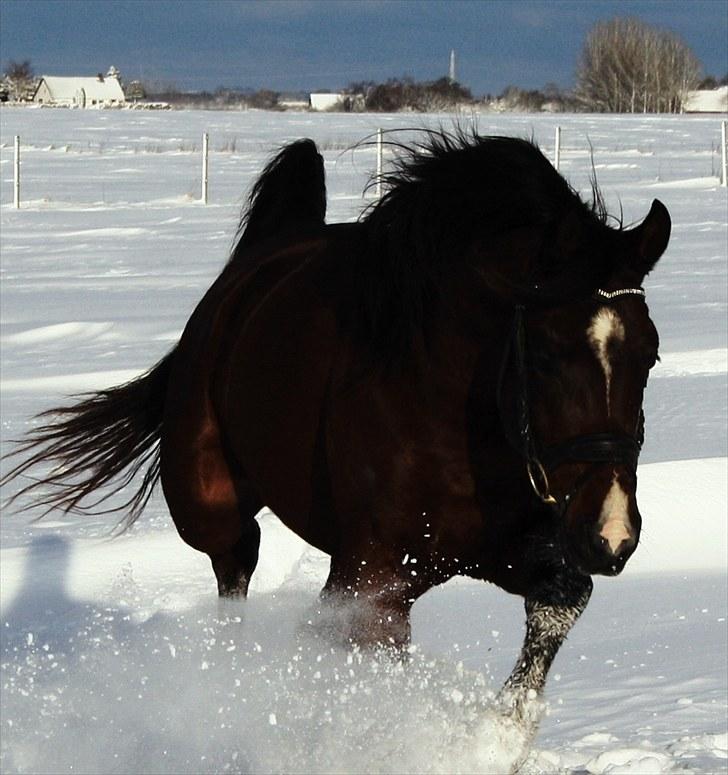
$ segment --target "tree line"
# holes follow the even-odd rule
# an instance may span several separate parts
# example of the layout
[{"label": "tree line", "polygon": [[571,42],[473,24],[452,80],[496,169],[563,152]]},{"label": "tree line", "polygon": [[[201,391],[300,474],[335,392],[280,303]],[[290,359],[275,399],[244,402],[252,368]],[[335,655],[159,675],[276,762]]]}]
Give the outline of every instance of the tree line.
[{"label": "tree line", "polygon": [[634,18],[619,18],[596,24],[588,34],[578,65],[576,94],[579,101],[596,111],[625,113],[680,112],[687,91],[694,89],[700,84],[702,68],[697,58],[685,43],[672,32],[651,27]]},{"label": "tree line", "polygon": [[[681,112],[687,92],[699,88],[714,88],[728,83],[728,77],[702,76],[701,64],[687,44],[671,31],[654,27],[634,18],[617,18],[595,24],[587,35],[577,65],[575,88],[567,91],[549,83],[543,89],[527,90],[510,84],[499,94],[475,98],[466,86],[444,77],[433,81],[417,81],[409,77],[391,78],[384,82],[362,81],[352,83],[341,92],[341,100],[330,109],[340,111],[397,112],[401,111],[434,112],[481,106],[495,110],[619,112],[644,113]],[[149,100],[165,102],[171,105],[212,108],[233,108],[285,109],[286,101],[281,93],[270,89],[248,90],[218,89],[213,92],[182,92],[174,87],[132,81],[123,87],[129,101]],[[0,98],[22,101],[32,98],[37,82],[30,61],[8,63],[0,89]]]}]

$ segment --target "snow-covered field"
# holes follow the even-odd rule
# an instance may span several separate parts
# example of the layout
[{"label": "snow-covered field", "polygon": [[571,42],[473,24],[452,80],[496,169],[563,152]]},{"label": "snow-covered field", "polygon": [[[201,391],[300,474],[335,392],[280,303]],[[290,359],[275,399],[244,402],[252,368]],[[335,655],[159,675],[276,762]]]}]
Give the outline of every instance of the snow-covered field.
[{"label": "snow-covered field", "polygon": [[[521,601],[486,585],[458,579],[426,595],[414,608],[414,654],[404,668],[368,654],[342,652],[316,640],[306,628],[326,573],[326,558],[309,549],[264,511],[262,557],[247,605],[218,607],[209,563],[178,540],[160,495],[131,532],[112,540],[104,519],[52,516],[33,524],[27,515],[4,514],[0,528],[0,607],[1,656],[0,770],[9,772],[475,772],[502,773],[514,755],[514,735],[489,712],[489,701],[511,668],[523,633]],[[646,397],[647,437],[639,473],[644,532],[641,547],[619,579],[598,579],[591,604],[557,658],[547,689],[548,712],[522,771],[584,773],[725,772],[728,765],[726,514],[728,467],[728,282],[726,189],[718,187],[719,120],[700,117],[480,116],[480,132],[532,136],[551,154],[556,123],[563,127],[561,171],[588,195],[591,144],[595,168],[610,208],[628,223],[643,218],[655,196],[670,209],[674,225],[670,248],[645,286],[663,346]],[[29,426],[31,416],[71,393],[118,383],[148,368],[174,343],[195,304],[227,259],[244,194],[274,147],[287,140],[310,135],[325,152],[331,221],[353,219],[368,201],[361,192],[376,162],[373,147],[346,150],[376,129],[450,122],[448,117],[370,116],[247,113],[66,111],[3,108],[0,113],[1,239],[2,453]],[[12,208],[12,136],[23,138],[22,208]],[[202,132],[210,132],[210,205],[199,204]]]}]

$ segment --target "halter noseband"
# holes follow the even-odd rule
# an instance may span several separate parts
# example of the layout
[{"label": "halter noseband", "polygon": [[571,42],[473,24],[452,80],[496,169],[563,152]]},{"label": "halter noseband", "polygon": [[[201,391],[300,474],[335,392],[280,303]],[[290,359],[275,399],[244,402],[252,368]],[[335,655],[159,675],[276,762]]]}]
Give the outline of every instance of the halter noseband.
[{"label": "halter noseband", "polygon": [[[515,309],[512,332],[503,354],[497,385],[497,403],[503,428],[508,441],[525,460],[528,478],[535,493],[543,503],[556,506],[563,515],[571,499],[595,471],[594,466],[603,463],[622,464],[635,473],[644,437],[644,415],[641,409],[634,435],[608,432],[575,436],[557,444],[544,447],[538,444],[531,427],[526,362],[526,343],[523,305],[517,305]],[[588,463],[592,465],[579,476],[573,486],[560,503],[550,492],[547,469],[552,471],[566,463]],[[515,420],[509,421],[503,403],[503,384],[510,357],[514,359],[517,381],[517,402]],[[613,291],[595,290],[595,297],[608,301],[622,295],[633,295],[646,296],[643,288],[626,288]]]}]

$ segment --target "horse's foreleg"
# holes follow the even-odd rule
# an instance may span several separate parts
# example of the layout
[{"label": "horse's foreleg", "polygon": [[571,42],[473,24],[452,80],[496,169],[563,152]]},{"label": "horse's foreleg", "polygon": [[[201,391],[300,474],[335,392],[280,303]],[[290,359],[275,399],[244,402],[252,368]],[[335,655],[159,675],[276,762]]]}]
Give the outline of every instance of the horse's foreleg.
[{"label": "horse's foreleg", "polygon": [[358,590],[352,594],[324,589],[322,593],[322,600],[333,614],[338,633],[332,632],[335,639],[366,648],[384,649],[399,653],[409,645],[411,633],[410,614],[411,603],[408,602],[398,583],[394,582],[374,593]]},{"label": "horse's foreleg", "polygon": [[401,651],[409,645],[411,632],[410,611],[414,601],[427,587],[401,578],[396,569],[381,562],[381,556],[372,551],[368,560],[361,561],[360,556],[342,558],[334,556],[329,577],[321,595],[325,613],[322,625],[331,639],[355,644],[365,648],[382,648]]},{"label": "horse's foreleg", "polygon": [[574,624],[586,607],[592,591],[592,582],[590,577],[574,573],[564,573],[553,577],[534,588],[525,598],[526,620],[526,634],[519,658],[499,695],[499,703],[507,714],[520,721],[527,721],[529,702],[536,699],[542,692],[549,669],[558,651]]}]

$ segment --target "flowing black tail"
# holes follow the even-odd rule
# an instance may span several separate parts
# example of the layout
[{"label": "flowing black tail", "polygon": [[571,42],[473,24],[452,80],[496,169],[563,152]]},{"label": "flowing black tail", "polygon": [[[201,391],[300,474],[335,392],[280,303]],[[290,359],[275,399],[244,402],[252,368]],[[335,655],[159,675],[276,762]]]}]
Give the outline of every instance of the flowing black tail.
[{"label": "flowing black tail", "polygon": [[318,227],[324,224],[326,209],[326,196],[325,175],[323,159],[312,139],[302,139],[286,145],[268,164],[252,188],[238,231],[239,239],[233,254],[232,261],[243,251],[264,239],[278,235],[283,231],[291,231]]},{"label": "flowing black tail", "polygon": [[[26,455],[25,459],[1,479],[0,484],[4,485],[39,465],[51,464],[51,471],[33,480],[10,498],[7,506],[26,496],[32,496],[29,503],[21,508],[45,507],[44,515],[53,509],[91,513],[119,513],[124,515],[123,521],[128,527],[136,520],[144,508],[159,477],[159,441],[167,385],[174,350],[152,369],[137,379],[122,385],[86,395],[76,404],[43,412],[37,417],[52,420],[32,430],[25,441],[7,457]],[[129,485],[143,468],[141,481],[131,495],[120,505],[108,508],[98,508],[113,495]],[[95,497],[97,489],[110,484],[111,488],[102,496]]]},{"label": "flowing black tail", "polygon": [[[91,513],[122,513],[127,527],[136,520],[144,508],[160,475],[159,443],[166,391],[174,350],[148,373],[127,384],[83,396],[75,405],[47,411],[38,416],[47,421],[29,433],[27,438],[9,457],[26,456],[0,482],[3,486],[18,477],[25,476],[36,466],[51,465],[50,471],[32,480],[9,499],[7,506],[29,495],[29,503],[22,508],[45,507],[44,515],[53,509]],[[326,194],[323,160],[312,140],[300,140],[285,147],[273,158],[254,185],[238,231],[240,236],[231,261],[252,245],[281,233],[316,228],[325,224]],[[142,480],[120,506],[99,509],[113,495],[132,484],[139,473]],[[97,489],[110,484],[105,494],[96,496]]]}]

